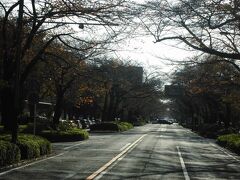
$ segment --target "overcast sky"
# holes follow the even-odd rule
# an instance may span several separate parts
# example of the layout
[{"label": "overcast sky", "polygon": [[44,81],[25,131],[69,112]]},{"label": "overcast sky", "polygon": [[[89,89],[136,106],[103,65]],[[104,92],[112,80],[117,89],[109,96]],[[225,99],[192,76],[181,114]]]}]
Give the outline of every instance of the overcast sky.
[{"label": "overcast sky", "polygon": [[169,60],[169,59],[178,60],[184,60],[189,57],[193,56],[194,54],[193,52],[184,50],[181,48],[174,47],[172,46],[176,46],[176,42],[170,42],[170,41],[162,43],[154,43],[154,39],[152,37],[146,36],[144,37],[132,39],[130,38],[127,40],[128,44],[124,44],[120,45],[122,46],[120,51],[116,52],[120,57],[124,57],[135,60],[136,61],[144,64],[144,66],[148,68],[153,66],[154,67],[158,66],[160,68],[165,72],[170,72],[173,68],[172,64]]}]

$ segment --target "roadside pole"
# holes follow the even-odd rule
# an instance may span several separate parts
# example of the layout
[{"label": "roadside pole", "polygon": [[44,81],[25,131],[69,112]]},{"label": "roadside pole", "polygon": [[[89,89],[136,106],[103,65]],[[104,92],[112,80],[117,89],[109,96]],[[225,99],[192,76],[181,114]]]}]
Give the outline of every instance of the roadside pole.
[{"label": "roadside pole", "polygon": [[36,121],[37,109],[37,105],[39,101],[39,97],[38,93],[34,92],[32,92],[31,94],[30,92],[29,99],[29,104],[32,105],[33,105],[33,134],[36,135]]},{"label": "roadside pole", "polygon": [[35,102],[34,105],[34,125],[33,134],[36,135],[36,106],[37,106]]}]

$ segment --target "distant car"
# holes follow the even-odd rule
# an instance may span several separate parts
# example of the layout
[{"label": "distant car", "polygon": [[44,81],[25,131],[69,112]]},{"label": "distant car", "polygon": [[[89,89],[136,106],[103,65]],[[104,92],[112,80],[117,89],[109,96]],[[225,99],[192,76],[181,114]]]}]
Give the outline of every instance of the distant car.
[{"label": "distant car", "polygon": [[157,121],[159,122],[157,123],[162,124],[172,124],[172,122],[162,119]]},{"label": "distant car", "polygon": [[169,121],[164,119],[156,119],[158,120],[151,122],[154,124],[171,124],[173,123]]},{"label": "distant car", "polygon": [[172,118],[170,118],[166,120],[172,123],[176,123],[177,122],[176,119]]}]

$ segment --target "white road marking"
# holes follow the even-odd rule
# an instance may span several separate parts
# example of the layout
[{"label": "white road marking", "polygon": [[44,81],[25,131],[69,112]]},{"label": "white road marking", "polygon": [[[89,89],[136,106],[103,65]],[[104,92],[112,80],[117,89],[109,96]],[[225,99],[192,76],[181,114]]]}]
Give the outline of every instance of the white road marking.
[{"label": "white road marking", "polygon": [[216,148],[224,153],[228,156],[239,162],[240,162],[240,160],[234,156],[230,154],[222,148],[221,148],[216,145],[212,143],[210,143],[210,145]]},{"label": "white road marking", "polygon": [[64,177],[64,179],[63,180],[72,178],[73,177],[77,174],[76,172],[74,173],[70,173],[68,176]]},{"label": "white road marking", "polygon": [[100,173],[104,173],[102,172],[107,171],[107,169],[111,168],[110,166],[117,162],[119,158],[120,159],[123,156],[129,152],[131,151],[129,150],[134,148],[133,147],[139,143],[147,134],[145,134],[143,135],[135,141],[129,146],[127,147],[120,153],[112,159],[107,163],[104,165],[99,169],[85,179],[88,180],[92,180],[96,178],[98,178],[96,177],[102,174]]},{"label": "white road marking", "polygon": [[41,162],[51,159],[61,156],[66,153],[62,153],[57,155],[56,155],[48,158],[33,162],[34,163],[31,163],[18,167],[11,169],[7,171],[5,171],[1,173],[0,172],[0,176],[4,175],[16,170],[21,169],[25,167],[27,167]]},{"label": "white road marking", "polygon": [[81,145],[83,142],[79,143],[68,147],[66,147],[62,149],[67,150],[74,147]]},{"label": "white road marking", "polygon": [[160,132],[164,132],[168,129],[161,127],[157,130]]},{"label": "white road marking", "polygon": [[132,143],[127,143],[127,144],[123,146],[120,150],[121,151],[131,144]]},{"label": "white road marking", "polygon": [[190,178],[187,171],[185,164],[180,151],[179,146],[177,146],[178,153],[180,161],[184,176],[185,180],[190,180]]}]

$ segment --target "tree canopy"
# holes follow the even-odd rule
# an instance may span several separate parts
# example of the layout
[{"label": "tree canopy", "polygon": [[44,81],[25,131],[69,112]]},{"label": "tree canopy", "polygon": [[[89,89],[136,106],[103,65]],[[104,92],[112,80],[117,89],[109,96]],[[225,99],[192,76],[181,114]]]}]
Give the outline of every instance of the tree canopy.
[{"label": "tree canopy", "polygon": [[225,1],[221,0],[202,0],[198,1],[190,0],[179,0],[175,1],[163,0],[153,0],[148,2],[143,7],[144,11],[143,22],[148,31],[155,37],[155,41],[158,42],[169,40],[176,40],[183,43],[192,48],[206,53],[226,58],[232,62],[240,59],[239,49],[240,31],[240,17],[239,13],[240,9],[240,5],[238,0]]}]

